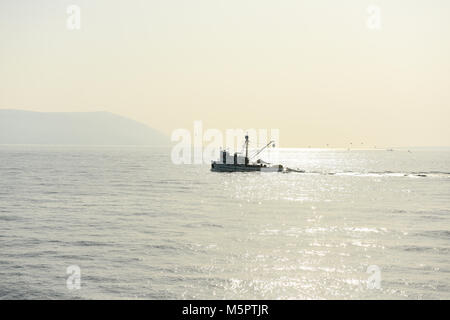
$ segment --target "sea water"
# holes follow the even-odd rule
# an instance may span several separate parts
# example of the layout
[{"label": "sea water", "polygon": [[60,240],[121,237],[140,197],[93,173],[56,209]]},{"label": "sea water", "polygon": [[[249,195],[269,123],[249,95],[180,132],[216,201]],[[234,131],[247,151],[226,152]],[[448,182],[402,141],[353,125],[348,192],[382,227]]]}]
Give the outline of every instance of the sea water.
[{"label": "sea water", "polygon": [[288,167],[303,169],[305,173],[211,173],[209,165],[175,165],[170,161],[170,148],[130,147],[34,146],[0,146],[0,299],[282,299],[450,299],[450,149],[374,150],[280,149],[278,161]]}]

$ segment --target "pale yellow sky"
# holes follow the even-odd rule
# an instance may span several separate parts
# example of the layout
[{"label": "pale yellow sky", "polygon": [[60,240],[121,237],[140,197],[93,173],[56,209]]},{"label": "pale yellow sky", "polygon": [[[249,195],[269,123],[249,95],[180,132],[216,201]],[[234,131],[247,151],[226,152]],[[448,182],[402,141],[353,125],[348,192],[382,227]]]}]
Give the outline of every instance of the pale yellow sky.
[{"label": "pale yellow sky", "polygon": [[[40,111],[110,111],[142,122],[169,135],[176,128],[192,129],[193,120],[202,120],[205,128],[276,128],[280,130],[280,142],[283,147],[326,146],[346,147],[350,141],[371,146],[449,146],[450,127],[450,2],[446,0],[347,1],[301,0],[173,0],[149,1],[141,0],[119,1],[103,0],[39,1],[0,1],[0,108],[13,108]],[[68,30],[66,7],[73,3],[81,8],[81,30]],[[367,6],[376,4],[381,10],[381,30],[371,30],[366,25],[368,17]]]}]

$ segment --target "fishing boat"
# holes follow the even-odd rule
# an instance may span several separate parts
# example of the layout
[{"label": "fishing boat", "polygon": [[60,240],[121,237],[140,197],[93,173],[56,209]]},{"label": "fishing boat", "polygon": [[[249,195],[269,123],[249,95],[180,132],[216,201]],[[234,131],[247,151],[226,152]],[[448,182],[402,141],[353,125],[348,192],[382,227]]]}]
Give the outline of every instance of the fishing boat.
[{"label": "fishing boat", "polygon": [[264,161],[260,159],[254,162],[251,162],[250,159],[255,157],[261,153],[265,149],[270,146],[274,144],[274,141],[271,141],[266,145],[250,157],[248,154],[249,138],[247,134],[245,137],[245,157],[236,152],[232,155],[226,150],[222,150],[220,153],[220,158],[216,161],[212,161],[211,166],[211,171],[220,172],[251,172],[255,171],[278,172],[283,172],[284,170],[283,165],[273,165]]}]

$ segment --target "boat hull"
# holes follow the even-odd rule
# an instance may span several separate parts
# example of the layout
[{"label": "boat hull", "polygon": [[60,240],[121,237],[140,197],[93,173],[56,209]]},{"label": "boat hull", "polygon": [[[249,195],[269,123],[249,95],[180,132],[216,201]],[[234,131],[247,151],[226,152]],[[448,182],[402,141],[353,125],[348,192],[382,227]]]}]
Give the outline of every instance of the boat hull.
[{"label": "boat hull", "polygon": [[278,172],[282,171],[282,167],[281,166],[273,167],[265,167],[265,166],[249,164],[250,165],[238,164],[228,164],[216,163],[212,163],[211,166],[211,171],[220,172],[253,172],[257,171],[270,172]]}]

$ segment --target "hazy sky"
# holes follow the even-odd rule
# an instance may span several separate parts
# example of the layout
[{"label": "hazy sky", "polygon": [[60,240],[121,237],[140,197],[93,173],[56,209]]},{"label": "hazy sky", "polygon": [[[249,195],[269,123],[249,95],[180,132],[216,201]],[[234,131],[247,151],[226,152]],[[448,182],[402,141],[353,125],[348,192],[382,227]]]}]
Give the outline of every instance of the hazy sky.
[{"label": "hazy sky", "polygon": [[[193,120],[203,120],[204,128],[279,128],[281,145],[285,147],[320,146],[327,145],[341,147],[362,142],[369,146],[429,146],[450,145],[450,2],[446,0],[340,0],[281,0],[119,0],[70,0],[20,0],[12,1],[0,0],[0,108],[16,108],[39,111],[109,111],[141,121],[169,135],[176,128],[192,129]],[[66,9],[71,3],[81,7],[81,30],[68,30]],[[381,8],[381,30],[371,30],[366,25],[369,16],[367,9],[373,3]]]}]

